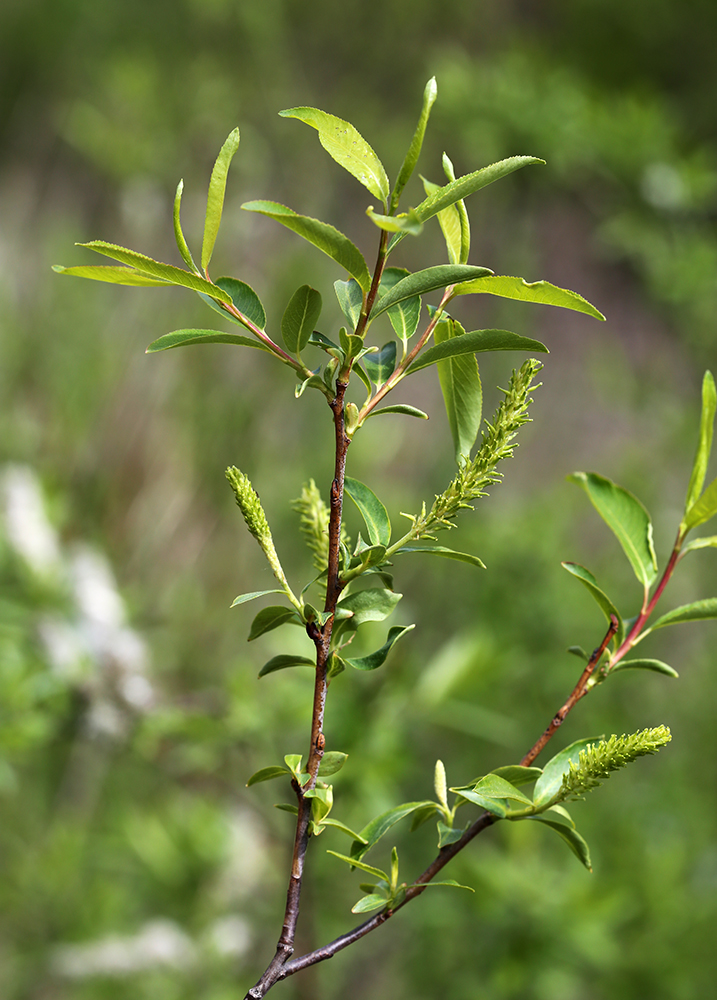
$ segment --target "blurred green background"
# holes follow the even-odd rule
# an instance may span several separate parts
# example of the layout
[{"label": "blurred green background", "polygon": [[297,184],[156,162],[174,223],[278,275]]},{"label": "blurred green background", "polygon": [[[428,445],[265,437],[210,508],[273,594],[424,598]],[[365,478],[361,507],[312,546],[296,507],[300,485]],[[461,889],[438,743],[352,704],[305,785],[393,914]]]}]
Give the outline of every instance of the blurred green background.
[{"label": "blurred green background", "polygon": [[[450,543],[484,558],[488,572],[444,562],[398,565],[396,584],[405,595],[395,621],[420,623],[376,675],[341,676],[331,690],[328,744],[353,756],[335,783],[337,817],[358,828],[384,807],[430,795],[434,760],[443,758],[452,785],[519,758],[561,703],[580,669],[567,645],[596,646],[605,626],[587,594],[558,567],[562,558],[587,564],[629,616],[640,596],[614,540],[565,474],[593,468],[635,491],[651,510],[663,563],[679,519],[695,441],[701,371],[715,365],[717,285],[717,6],[710,0],[545,0],[537,2],[214,0],[5,0],[0,9],[0,810],[0,995],[6,1000],[232,1000],[257,978],[273,950],[284,898],[292,819],[271,807],[288,793],[277,784],[243,788],[253,770],[305,749],[311,674],[293,670],[257,681],[257,669],[273,654],[307,647],[298,631],[280,630],[246,646],[251,610],[227,608],[236,594],[273,585],[257,548],[244,529],[222,472],[231,463],[247,472],[263,499],[283,560],[302,583],[311,571],[288,501],[311,476],[327,491],[332,434],[322,396],[294,399],[291,375],[258,353],[215,346],[144,357],[145,345],[170,329],[211,325],[205,305],[181,290],[119,288],[53,276],[50,264],[100,263],[73,243],[100,237],[178,264],[170,211],[177,180],[185,178],[184,227],[192,246],[200,240],[207,180],[216,151],[235,124],[242,130],[213,269],[251,282],[276,325],[293,288],[306,281],[322,289],[329,325],[334,266],[272,221],[239,212],[241,201],[268,197],[338,225],[372,258],[376,232],[364,216],[366,193],[322,152],[311,129],[276,116],[281,108],[311,104],[353,121],[395,176],[413,129],[425,81],[435,73],[440,90],[419,170],[438,183],[443,149],[462,173],[517,152],[547,159],[470,199],[474,263],[575,289],[603,310],[609,321],[501,301],[465,301],[459,316],[468,328],[502,326],[542,339],[551,348],[532,414],[504,483],[466,517]],[[677,667],[682,678],[621,674],[576,709],[556,741],[668,724],[675,739],[664,752],[620,774],[573,812],[593,851],[595,875],[589,876],[548,830],[503,824],[485,834],[453,864],[449,875],[476,888],[476,895],[437,889],[331,963],[277,986],[277,997],[486,1000],[686,1000],[710,993],[717,975],[714,935],[717,907],[715,626],[708,623],[661,632],[644,649]],[[428,425],[399,419],[367,427],[351,449],[351,473],[381,494],[395,520],[442,490],[452,473],[452,447],[434,374],[412,380],[409,399],[432,414]],[[302,952],[353,926],[359,879],[324,852],[349,843],[331,830],[314,845],[298,944]],[[683,562],[664,607],[715,594],[715,558],[708,549]],[[434,854],[435,829],[397,837],[407,878]],[[400,264],[422,266],[444,260],[437,224],[417,242],[403,241]],[[482,363],[489,412],[516,359],[503,354]],[[416,177],[408,201],[422,198]]]}]

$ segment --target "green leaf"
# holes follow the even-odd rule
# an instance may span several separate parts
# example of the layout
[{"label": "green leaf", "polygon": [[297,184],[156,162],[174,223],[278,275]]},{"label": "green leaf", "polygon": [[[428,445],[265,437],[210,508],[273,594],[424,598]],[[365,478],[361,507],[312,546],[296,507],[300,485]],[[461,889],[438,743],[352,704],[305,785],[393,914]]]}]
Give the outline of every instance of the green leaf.
[{"label": "green leaf", "polygon": [[346,121],[317,109],[308,107],[298,107],[279,112],[282,117],[296,118],[318,130],[320,143],[333,159],[356,178],[372,194],[386,204],[390,193],[389,181],[384,167],[371,147],[354,127]]},{"label": "green leaf", "polygon": [[216,285],[198,275],[193,274],[171,265],[162,263],[137,252],[103,241],[96,240],[88,243],[81,243],[75,244],[88,248],[132,267],[143,274],[166,281],[176,286],[185,287],[207,294],[214,298],[227,304],[231,304],[231,298],[227,293]]},{"label": "green leaf", "polygon": [[462,281],[493,273],[488,268],[466,265],[454,265],[449,264],[435,266],[410,274],[400,280],[387,292],[376,301],[369,318],[373,320],[383,312],[402,301]]},{"label": "green leaf", "polygon": [[608,479],[594,473],[577,472],[568,476],[568,480],[583,488],[597,511],[616,536],[627,556],[639,581],[647,588],[653,583],[657,575],[657,562],[653,544],[651,520],[647,511],[640,501],[631,493]]},{"label": "green leaf", "polygon": [[[455,461],[460,466],[468,460],[479,431],[482,414],[482,386],[477,362],[474,355],[469,353],[450,357],[437,363],[438,375],[454,445]],[[465,335],[464,327],[447,316],[437,324],[434,330],[434,341],[437,346]]]},{"label": "green leaf", "polygon": [[491,798],[501,799],[505,798],[518,801],[524,804],[532,805],[532,799],[528,798],[521,792],[510,782],[493,771],[479,780],[474,787],[473,791]]},{"label": "green leaf", "polygon": [[[442,187],[428,197],[414,209],[419,220],[424,223],[439,212],[494,182],[527,165],[534,164],[545,164],[544,160],[528,156],[514,156],[492,164],[470,174],[464,175]],[[403,234],[398,234],[390,243],[390,249],[403,238]]]},{"label": "green leaf", "polygon": [[[470,225],[464,200],[460,200],[454,204],[459,216],[461,231],[460,251],[457,263],[466,263],[468,259],[470,250]],[[442,159],[443,168],[448,180],[452,182],[456,179],[453,164],[444,151]]]},{"label": "green leaf", "polygon": [[387,906],[388,902],[386,896],[381,894],[371,893],[361,898],[351,909],[351,913],[360,913],[369,912],[373,910]]},{"label": "green leaf", "polygon": [[568,773],[570,763],[578,765],[580,751],[599,741],[598,737],[583,739],[573,742],[557,754],[545,765],[542,775],[538,778],[534,791],[533,801],[537,808],[546,808],[561,790],[563,774]]},{"label": "green leaf", "polygon": [[503,330],[477,330],[432,347],[422,352],[406,370],[406,374],[412,374],[435,363],[457,355],[500,350],[513,350],[548,353],[548,349],[540,342]]},{"label": "green leaf", "polygon": [[[468,890],[468,891],[475,892],[473,888],[463,885],[452,879],[437,881],[433,881],[426,883],[415,883],[412,885],[419,885],[428,887],[443,886],[455,887]],[[463,831],[459,831],[462,836]]]},{"label": "green leaf", "polygon": [[612,668],[611,673],[626,669],[645,669],[664,674],[678,679],[679,674],[671,667],[665,663],[655,659],[643,659],[626,660],[622,660]]},{"label": "green leaf", "polygon": [[421,410],[408,404],[394,404],[392,405],[371,410],[368,415],[367,419],[380,414],[389,414],[393,413],[407,415],[423,419],[429,419],[428,414]]},{"label": "green leaf", "polygon": [[287,754],[284,758],[285,763],[292,773],[297,776],[300,774],[303,755],[299,754]]},{"label": "green leaf", "polygon": [[324,753],[318,772],[319,777],[324,777],[329,776],[340,771],[348,758],[348,754],[338,751],[328,751]]},{"label": "green leaf", "polygon": [[387,510],[372,490],[359,481],[346,476],[344,485],[345,493],[349,495],[359,510],[367,527],[369,540],[372,545],[383,545],[388,547],[391,535],[391,525]]},{"label": "green leaf", "polygon": [[[429,800],[404,803],[381,814],[368,823],[360,832],[363,843],[356,842],[351,846],[352,856],[359,859],[400,820],[420,809],[425,809],[429,807],[435,810],[436,804]],[[389,880],[382,872],[380,876],[388,882]]]},{"label": "green leaf", "polygon": [[361,840],[360,835],[358,834],[343,823],[331,817],[323,818],[322,825],[325,826],[331,826],[340,830],[355,840]]},{"label": "green leaf", "polygon": [[369,206],[365,212],[378,228],[393,233],[401,232],[409,235],[418,236],[422,231],[422,223],[417,218],[412,208],[408,213],[403,213],[397,216],[390,216],[374,213],[373,206]]},{"label": "green leaf", "polygon": [[[314,660],[299,655],[291,654],[280,654],[269,660],[260,670],[258,676],[262,677],[274,672],[284,669],[296,666],[304,666],[315,667],[316,664]],[[263,630],[268,632],[268,629]]]},{"label": "green leaf", "polygon": [[477,567],[485,569],[485,565],[479,557],[469,554],[455,551],[449,548],[442,546],[403,546],[393,554],[396,555],[407,553],[424,553],[468,563]]},{"label": "green leaf", "polygon": [[437,97],[437,84],[434,76],[428,82],[424,90],[423,103],[417,126],[397,178],[391,199],[391,209],[394,210],[398,204],[401,193],[412,174],[419,158],[431,109]]},{"label": "green leaf", "polygon": [[[492,798],[488,796],[469,789],[459,790],[460,796],[499,818],[505,818],[508,811],[505,803],[501,800]],[[452,788],[451,791],[456,791]]]},{"label": "green leaf", "polygon": [[[420,319],[421,305],[420,296],[416,295],[401,301],[387,310],[388,317],[396,334],[405,345],[415,332]],[[399,282],[411,274],[407,269],[395,267],[384,268],[379,289],[379,296],[386,294]]]},{"label": "green leaf", "polygon": [[553,810],[549,810],[545,813],[527,817],[528,819],[537,821],[549,827],[561,836],[588,871],[593,872],[588,845],[584,839],[575,829],[571,821],[565,821],[563,817]]},{"label": "green leaf", "polygon": [[690,551],[708,547],[717,547],[717,536],[709,536],[695,539],[682,547],[682,555]]},{"label": "green leaf", "polygon": [[711,452],[715,415],[717,408],[717,391],[712,373],[708,370],[704,374],[702,386],[702,402],[698,445],[694,461],[686,499],[685,510],[686,516],[698,499],[702,491]]},{"label": "green leaf", "polygon": [[358,323],[363,306],[364,296],[362,289],[356,280],[352,278],[347,281],[334,281],[334,287],[336,296],[342,311],[345,317],[351,326],[351,329],[355,329]]},{"label": "green leaf", "polygon": [[[263,331],[266,326],[266,316],[264,308],[257,294],[247,283],[231,277],[219,277],[214,284],[229,294],[234,305],[250,322]],[[243,322],[237,318],[237,322]]]},{"label": "green leaf", "polygon": [[[462,235],[461,215],[456,205],[452,205],[438,213],[438,221],[445,240],[449,262],[455,264],[461,263]],[[422,177],[424,188],[428,197],[439,190],[440,186]]]},{"label": "green leaf", "polygon": [[438,848],[442,848],[460,840],[464,832],[464,828],[455,828],[446,826],[440,819],[437,823],[437,830],[439,835]]},{"label": "green leaf", "polygon": [[699,499],[692,505],[682,521],[681,529],[684,533],[704,523],[712,518],[717,512],[717,478],[715,478]]},{"label": "green leaf", "polygon": [[188,268],[198,274],[200,274],[184,237],[182,230],[180,218],[181,199],[183,190],[183,180],[180,179],[176,190],[173,213],[173,218],[175,238],[180,254]]},{"label": "green leaf", "polygon": [[274,808],[290,813],[296,816],[298,815],[298,808],[296,805],[287,803],[275,803]]},{"label": "green leaf", "polygon": [[534,767],[527,767],[520,765],[509,765],[494,769],[491,773],[501,777],[515,786],[526,784],[538,779],[542,773],[542,768]]},{"label": "green leaf", "polygon": [[435,803],[430,803],[421,809],[415,811],[413,815],[413,819],[411,824],[410,831],[413,832],[426,822],[437,812],[439,812],[439,806]]},{"label": "green leaf", "polygon": [[256,212],[269,216],[295,232],[329,256],[354,277],[365,292],[370,291],[371,279],[365,260],[359,250],[347,237],[332,226],[310,217],[297,214],[289,208],[278,203],[264,200],[258,200],[245,203],[241,206],[244,210]]},{"label": "green leaf", "polygon": [[352,593],[337,603],[337,618],[349,618],[348,627],[352,630],[367,621],[382,621],[393,612],[402,595],[382,588],[370,588]]},{"label": "green leaf", "polygon": [[491,275],[457,285],[454,291],[455,296],[470,294],[485,293],[507,298],[540,304],[545,304],[565,308],[584,313],[600,320],[605,320],[605,316],[579,294],[567,289],[563,289],[543,280],[530,283],[519,277]]},{"label": "green leaf", "polygon": [[282,318],[281,325],[282,337],[287,348],[290,352],[298,354],[307,344],[321,313],[322,305],[322,297],[317,290],[308,285],[302,285],[293,295],[288,304]]},{"label": "green leaf", "polygon": [[391,341],[387,343],[377,352],[364,355],[363,362],[366,371],[370,379],[378,387],[382,386],[390,377],[395,369],[396,359],[396,341]]},{"label": "green leaf", "polygon": [[249,642],[268,632],[290,621],[296,624],[302,624],[298,615],[294,609],[281,606],[271,606],[261,610],[253,620],[248,638]]},{"label": "green leaf", "polygon": [[290,773],[287,768],[280,766],[269,766],[259,770],[252,775],[246,783],[246,788],[255,784],[277,778],[286,776]]},{"label": "green leaf", "polygon": [[651,626],[652,630],[669,625],[691,621],[717,619],[717,598],[709,598],[676,608],[662,616]]},{"label": "green leaf", "polygon": [[145,353],[155,353],[174,348],[199,344],[210,344],[219,343],[250,347],[272,353],[261,341],[243,336],[214,330],[192,329],[174,331],[164,335],[151,343],[146,349]]},{"label": "green leaf", "polygon": [[230,607],[234,607],[255,599],[272,594],[279,593],[284,593],[284,591],[279,589],[272,590],[269,590],[246,593],[235,598]]},{"label": "green leaf", "polygon": [[211,259],[221,220],[228,172],[231,161],[239,145],[240,139],[239,129],[235,128],[230,134],[220,150],[211,175],[208,193],[202,249],[201,262],[202,269],[206,270]]},{"label": "green leaf", "polygon": [[345,662],[356,669],[366,671],[377,669],[384,663],[390,650],[397,640],[416,627],[413,625],[405,627],[394,626],[389,630],[386,641],[382,647],[373,653],[361,658],[345,658]]},{"label": "green leaf", "polygon": [[71,267],[66,267],[59,265],[53,265],[52,269],[56,273],[87,278],[104,282],[129,286],[166,287],[174,283],[165,279],[153,278],[131,267],[122,267],[101,265],[99,266],[91,265]]},{"label": "green leaf", "polygon": [[390,880],[388,875],[380,869],[374,867],[364,863],[356,857],[349,857],[334,851],[330,850],[326,852],[336,857],[352,866],[368,873],[377,878],[381,879],[390,884]]},{"label": "green leaf", "polygon": [[600,608],[609,622],[612,614],[616,617],[619,624],[615,639],[618,647],[622,644],[624,633],[624,624],[621,616],[612,602],[599,587],[595,578],[589,570],[578,564],[570,562],[562,562],[561,566],[565,569],[585,586]]}]

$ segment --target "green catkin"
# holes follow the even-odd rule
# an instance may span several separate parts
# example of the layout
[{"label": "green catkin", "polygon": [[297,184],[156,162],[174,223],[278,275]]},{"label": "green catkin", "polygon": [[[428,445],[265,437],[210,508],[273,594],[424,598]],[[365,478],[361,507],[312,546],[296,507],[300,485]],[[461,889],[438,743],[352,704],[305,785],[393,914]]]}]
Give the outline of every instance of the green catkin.
[{"label": "green catkin", "polygon": [[647,729],[634,734],[618,736],[613,735],[606,741],[601,741],[580,751],[577,765],[570,761],[570,770],[564,775],[559,797],[556,801],[565,801],[578,798],[600,785],[602,781],[609,777],[610,773],[623,767],[638,757],[655,753],[672,739],[670,731],[665,725],[652,729]]}]

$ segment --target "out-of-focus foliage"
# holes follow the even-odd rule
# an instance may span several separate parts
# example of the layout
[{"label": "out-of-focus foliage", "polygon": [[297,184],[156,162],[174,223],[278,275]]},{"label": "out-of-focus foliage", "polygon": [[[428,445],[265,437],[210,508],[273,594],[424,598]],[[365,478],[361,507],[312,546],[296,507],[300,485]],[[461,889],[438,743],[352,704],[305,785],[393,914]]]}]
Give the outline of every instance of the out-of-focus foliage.
[{"label": "out-of-focus foliage", "polygon": [[[206,323],[206,312],[180,292],[90,287],[51,275],[49,263],[79,259],[71,244],[102,235],[178,264],[169,225],[175,184],[184,175],[183,229],[197,246],[207,173],[220,140],[238,123],[243,141],[231,169],[216,265],[257,286],[276,327],[291,288],[318,277],[293,235],[237,209],[242,201],[271,196],[335,223],[372,256],[376,233],[357,184],[316,153],[315,137],[275,115],[279,108],[315,104],[356,123],[394,174],[414,125],[424,81],[435,72],[440,94],[419,170],[438,183],[444,146],[458,173],[516,152],[544,157],[549,164],[501,183],[490,200],[472,199],[473,262],[579,289],[608,315],[606,328],[546,309],[535,320],[517,304],[476,299],[477,326],[508,325],[552,347],[530,429],[495,496],[481,502],[460,547],[481,554],[488,572],[452,563],[433,568],[434,590],[419,589],[410,564],[401,565],[401,588],[421,627],[402,640],[383,676],[363,675],[333,690],[328,744],[351,755],[335,784],[337,816],[359,828],[368,816],[340,811],[342,789],[392,804],[429,795],[436,756],[445,760],[451,786],[520,757],[572,686],[577,662],[564,648],[597,645],[604,625],[598,611],[558,566],[560,558],[582,562],[640,603],[612,541],[564,474],[593,467],[645,497],[655,517],[658,553],[663,559],[684,493],[698,421],[698,378],[715,355],[717,7],[708,1],[559,0],[538,4],[401,1],[296,4],[293,0],[189,0],[115,4],[6,0],[0,12],[0,453],[4,496],[0,548],[0,956],[0,994],[9,1000],[49,994],[58,1000],[227,1000],[270,951],[284,886],[289,817],[273,808],[279,784],[243,789],[253,770],[305,748],[311,674],[298,670],[256,680],[259,666],[272,655],[307,652],[308,640],[272,632],[247,648],[248,614],[227,607],[237,593],[273,585],[237,513],[222,471],[236,461],[260,492],[285,563],[309,568],[304,551],[286,551],[299,519],[286,502],[311,476],[324,493],[331,477],[320,399],[296,401],[287,375],[285,403],[266,410],[265,359],[217,346],[144,358],[145,345],[168,330]],[[280,987],[288,996],[417,997],[488,998],[686,1000],[712,990],[717,880],[714,624],[658,631],[643,650],[678,667],[681,678],[618,678],[577,707],[559,738],[626,732],[665,721],[675,737],[661,757],[614,778],[595,800],[573,809],[592,848],[595,876],[588,876],[546,831],[513,827],[485,833],[448,873],[477,894],[438,891],[323,968]],[[422,407],[435,419],[367,430],[351,456],[353,476],[374,465],[370,434],[380,433],[382,465],[371,474],[393,514],[441,491],[451,475],[451,438],[428,378]],[[323,848],[344,850],[341,834],[328,830],[313,852],[303,947],[351,926],[356,887]],[[675,605],[715,590],[713,551],[691,555],[675,579]],[[18,495],[35,510],[46,557],[22,547],[10,510]],[[400,842],[402,871],[419,871],[436,837],[426,826]],[[491,362],[483,371],[485,388],[508,381],[509,366]],[[417,177],[407,201],[424,197]]]}]

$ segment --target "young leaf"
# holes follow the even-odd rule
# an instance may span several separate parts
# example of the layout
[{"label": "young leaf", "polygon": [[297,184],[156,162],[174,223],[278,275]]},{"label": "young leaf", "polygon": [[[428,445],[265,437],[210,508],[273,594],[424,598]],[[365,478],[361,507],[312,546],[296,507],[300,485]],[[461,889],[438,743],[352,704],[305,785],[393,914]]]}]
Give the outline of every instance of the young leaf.
[{"label": "young leaf", "polygon": [[377,352],[364,355],[363,362],[366,371],[370,379],[378,387],[382,386],[390,377],[395,368],[396,360],[396,341],[391,341],[386,344]]},{"label": "young leaf", "polygon": [[699,498],[703,488],[712,445],[715,414],[717,407],[717,392],[712,374],[709,370],[704,374],[702,386],[702,403],[698,444],[688,489],[685,507],[685,515]]},{"label": "young leaf", "polygon": [[[360,831],[363,843],[357,842],[353,844],[351,849],[352,857],[360,859],[393,825],[409,815],[419,810],[430,808],[435,809],[436,804],[429,800],[404,803],[387,811],[376,817]],[[382,873],[381,877],[388,882],[388,878]]]},{"label": "young leaf", "polygon": [[370,411],[367,418],[382,414],[389,414],[393,413],[407,415],[422,419],[429,419],[428,414],[421,410],[408,404],[394,404],[389,406],[377,408]]},{"label": "young leaf", "polygon": [[374,867],[364,863],[356,857],[349,857],[334,851],[329,850],[328,853],[347,863],[353,867],[358,868],[363,871],[390,884],[390,880],[388,875],[380,869]]},{"label": "young leaf", "polygon": [[717,615],[717,598],[709,598],[676,608],[662,616],[651,626],[652,630],[668,625],[691,621],[715,619]]},{"label": "young leaf", "polygon": [[284,758],[286,765],[293,774],[298,777],[301,771],[301,766],[303,758],[303,755],[299,754],[287,754]]},{"label": "young leaf", "polygon": [[220,150],[211,175],[208,193],[202,249],[201,262],[202,269],[206,271],[212,255],[221,220],[228,172],[231,161],[239,145],[240,139],[239,129],[235,128],[230,134]]},{"label": "young leaf", "polygon": [[363,306],[364,294],[358,282],[352,278],[347,281],[338,281],[334,282],[334,287],[337,299],[344,315],[351,327],[351,329],[355,329],[358,323]]},{"label": "young leaf", "polygon": [[[477,362],[474,355],[469,353],[450,357],[437,363],[438,375],[454,445],[455,460],[459,467],[470,458],[470,453],[478,435],[482,414],[482,386]],[[447,316],[437,324],[434,330],[434,341],[437,346],[466,334],[463,326]]]},{"label": "young leaf", "polygon": [[421,809],[414,811],[413,818],[409,832],[413,832],[430,819],[435,813],[439,811],[439,806],[435,803],[430,803]]},{"label": "young leaf", "polygon": [[595,508],[617,537],[627,556],[639,581],[647,588],[653,583],[657,575],[657,562],[652,539],[652,524],[647,510],[634,495],[610,480],[594,473],[577,472],[568,476],[568,480],[584,489]]},{"label": "young leaf", "polygon": [[280,654],[269,660],[261,669],[258,674],[258,677],[262,677],[274,672],[284,669],[296,666],[304,666],[315,667],[316,665],[314,660],[299,655],[291,654]]},{"label": "young leaf", "polygon": [[206,294],[226,304],[231,304],[231,298],[226,292],[211,282],[198,275],[190,273],[174,266],[162,263],[137,252],[103,241],[96,240],[87,243],[76,244],[88,248],[132,267],[143,274],[166,281],[177,286],[189,288]]},{"label": "young leaf", "polygon": [[287,776],[290,772],[286,767],[278,766],[269,766],[259,770],[252,775],[246,783],[246,787],[250,787],[255,784],[266,781],[271,780],[275,778]]},{"label": "young leaf", "polygon": [[323,818],[322,825],[325,826],[331,826],[338,829],[349,836],[354,840],[361,840],[361,836],[341,822],[331,817]]},{"label": "young leaf", "polygon": [[320,763],[318,774],[322,778],[336,773],[341,770],[348,758],[348,754],[338,751],[326,751]]},{"label": "young leaf", "polygon": [[282,336],[287,349],[292,353],[298,354],[307,344],[321,313],[322,305],[322,298],[319,292],[308,285],[302,285],[293,295],[288,304],[282,318],[281,325]]},{"label": "young leaf", "polygon": [[371,147],[354,127],[346,121],[317,109],[308,107],[298,107],[279,112],[282,117],[296,118],[313,127],[318,131],[320,143],[333,159],[356,178],[372,194],[384,203],[388,201],[390,190],[388,178],[381,162]]},{"label": "young leaf", "polygon": [[555,286],[544,280],[529,283],[519,277],[492,275],[456,285],[454,292],[455,296],[483,293],[534,303],[556,306],[584,313],[600,320],[605,320],[605,316],[580,295],[572,291]]},{"label": "young leaf", "polygon": [[[401,301],[387,310],[387,315],[396,334],[405,345],[415,332],[420,319],[421,305],[421,297],[417,295]],[[381,280],[379,294],[381,296],[387,293],[400,281],[409,276],[410,272],[404,268],[390,267],[384,269]]]},{"label": "young leaf", "polygon": [[100,265],[91,265],[71,267],[66,267],[59,265],[53,265],[52,269],[56,273],[87,278],[104,282],[129,286],[154,287],[167,287],[173,283],[165,279],[154,278],[144,274],[132,267],[123,267]]},{"label": "young leaf", "polygon": [[275,593],[284,593],[284,591],[279,589],[275,589],[273,590],[269,590],[246,593],[235,598],[230,607],[234,607],[255,599]]},{"label": "young leaf", "polygon": [[478,557],[470,554],[458,552],[443,546],[403,546],[393,554],[396,555],[407,553],[425,553],[464,562],[477,567],[485,569],[486,567],[482,560]]},{"label": "young leaf", "polygon": [[365,212],[378,228],[390,232],[395,233],[399,232],[415,236],[420,235],[423,227],[412,209],[407,213],[403,213],[397,216],[390,216],[374,213],[373,206],[369,206]]},{"label": "young leaf", "polygon": [[367,527],[369,539],[372,545],[383,545],[387,547],[390,543],[391,531],[391,525],[387,510],[383,504],[373,492],[361,482],[346,476],[344,486],[346,492],[357,506]]},{"label": "young leaf", "polygon": [[614,673],[620,670],[627,669],[645,669],[664,674],[678,679],[679,675],[672,667],[661,661],[654,659],[643,659],[625,660],[621,660],[611,669],[610,673]]},{"label": "young leaf", "polygon": [[503,778],[514,786],[526,784],[538,779],[542,773],[542,768],[536,767],[527,767],[520,765],[508,765],[494,769],[491,773]]},{"label": "young leaf", "polygon": [[274,808],[290,813],[296,816],[298,815],[298,808],[295,804],[283,803],[275,803]]},{"label": "young leaf", "polygon": [[682,551],[682,555],[686,554],[689,551],[710,547],[717,547],[717,536],[708,536],[695,539],[683,546]]},{"label": "young leaf", "polygon": [[289,208],[278,203],[264,200],[258,200],[245,203],[240,207],[245,210],[267,215],[293,231],[328,255],[355,278],[364,292],[369,292],[371,279],[365,260],[359,250],[347,237],[332,226],[310,217],[297,214]]},{"label": "young leaf", "polygon": [[[448,880],[437,881],[433,881],[426,883],[414,883],[411,887],[420,885],[425,887],[444,886],[455,887],[468,890],[468,891],[475,892],[473,888],[463,885],[452,879],[446,879]],[[462,835],[463,831],[457,831]]]},{"label": "young leaf", "polygon": [[439,835],[438,848],[442,848],[460,840],[464,832],[464,828],[459,828],[449,827],[440,820],[437,821],[437,830]]},{"label": "young leaf", "polygon": [[369,318],[373,320],[383,312],[402,301],[453,284],[492,273],[488,268],[466,265],[454,265],[449,264],[435,266],[410,274],[400,280],[387,292],[376,301]]},{"label": "young leaf", "polygon": [[515,350],[548,353],[548,349],[542,343],[505,330],[479,330],[466,333],[461,336],[434,346],[423,351],[406,370],[406,374],[412,374],[439,361],[462,354],[504,350]]},{"label": "young leaf", "polygon": [[399,172],[391,198],[391,211],[394,211],[398,204],[400,196],[406,184],[410,178],[414,170],[420,154],[430,113],[433,104],[437,96],[437,83],[433,76],[426,85],[424,91],[422,108],[418,123],[404,161]]},{"label": "young leaf", "polygon": [[397,640],[415,627],[414,624],[406,627],[394,626],[389,630],[386,641],[382,647],[371,654],[360,658],[345,658],[344,662],[356,669],[366,671],[377,669],[384,663],[390,650]]},{"label": "young leaf", "polygon": [[[464,263],[461,259],[462,239],[462,232],[461,217],[457,205],[452,205],[438,213],[438,221],[445,240],[450,265]],[[433,183],[422,177],[424,188],[428,197],[440,189],[439,185]]]},{"label": "young leaf", "polygon": [[614,614],[619,624],[616,636],[616,646],[620,647],[624,634],[624,624],[620,615],[613,603],[598,586],[594,576],[584,567],[578,564],[570,562],[561,562],[562,567],[581,582],[593,597],[609,622]]},{"label": "young leaf", "polygon": [[[454,204],[459,216],[461,231],[460,251],[457,263],[466,263],[469,257],[470,245],[470,225],[464,200],[460,200]],[[442,158],[442,163],[446,176],[450,182],[456,180],[453,164],[445,152]]]},{"label": "young leaf", "polygon": [[392,591],[380,588],[372,588],[351,593],[337,604],[337,618],[348,618],[348,627],[353,630],[363,623],[369,621],[382,621],[391,614],[402,596]]},{"label": "young leaf", "polygon": [[[488,796],[470,789],[465,789],[458,792],[461,797],[479,806],[483,809],[501,819],[506,817],[508,811],[504,801]],[[457,791],[452,788],[451,791]]]},{"label": "young leaf", "polygon": [[571,820],[566,821],[564,817],[552,809],[547,812],[527,818],[544,824],[554,830],[558,835],[562,837],[587,870],[593,872],[588,845],[582,836],[575,830]]},{"label": "young leaf", "polygon": [[473,791],[492,798],[501,799],[505,798],[518,801],[524,804],[532,805],[532,800],[519,791],[514,785],[503,777],[493,772],[492,772],[480,779],[474,787]]},{"label": "young leaf", "polygon": [[294,609],[281,606],[271,606],[261,610],[255,617],[251,626],[248,641],[252,641],[265,633],[291,621],[295,624],[302,624],[301,620]]},{"label": "young leaf", "polygon": [[681,530],[683,534],[704,523],[717,514],[717,477],[707,488],[699,499],[690,508],[683,519],[681,526]]},{"label": "young leaf", "polygon": [[183,180],[180,179],[176,190],[173,214],[173,218],[175,238],[180,254],[186,265],[189,268],[197,274],[200,274],[184,237],[182,230],[180,218],[181,199],[183,188]]},{"label": "young leaf", "polygon": [[570,763],[578,764],[580,751],[599,741],[598,737],[580,739],[572,743],[557,754],[545,765],[542,775],[537,780],[534,791],[534,803],[537,808],[547,808],[560,791],[562,786],[563,775],[569,772]]},{"label": "young leaf", "polygon": [[174,348],[198,344],[209,344],[218,343],[231,344],[253,348],[272,353],[261,341],[243,336],[214,330],[192,329],[185,329],[171,332],[164,335],[151,343],[146,349],[145,353],[155,353]]},{"label": "young leaf", "polygon": [[219,277],[214,284],[228,293],[234,306],[255,326],[263,331],[266,326],[266,316],[264,308],[257,294],[247,283],[231,277]]},{"label": "young leaf", "polygon": [[361,898],[351,909],[351,913],[362,913],[369,912],[376,909],[387,906],[388,902],[386,896],[381,894],[371,893]]}]

